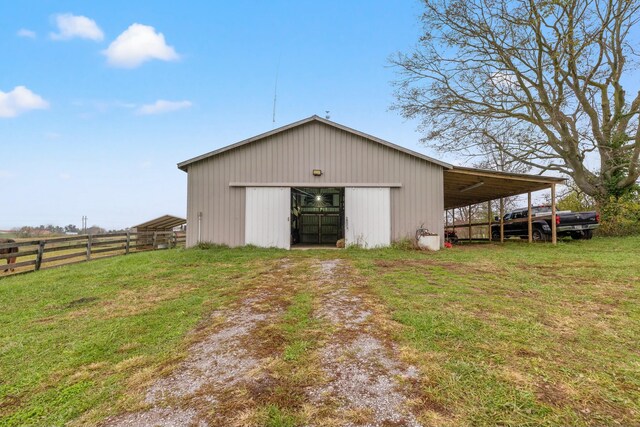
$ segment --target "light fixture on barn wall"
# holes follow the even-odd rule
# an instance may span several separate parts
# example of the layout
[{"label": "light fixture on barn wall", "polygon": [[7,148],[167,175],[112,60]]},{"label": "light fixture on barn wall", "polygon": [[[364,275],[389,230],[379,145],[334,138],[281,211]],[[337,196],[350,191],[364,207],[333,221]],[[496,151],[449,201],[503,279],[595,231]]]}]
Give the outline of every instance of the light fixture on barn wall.
[{"label": "light fixture on barn wall", "polygon": [[318,169],[313,169],[312,174],[313,172],[313,176],[322,176],[323,173],[322,170]]}]

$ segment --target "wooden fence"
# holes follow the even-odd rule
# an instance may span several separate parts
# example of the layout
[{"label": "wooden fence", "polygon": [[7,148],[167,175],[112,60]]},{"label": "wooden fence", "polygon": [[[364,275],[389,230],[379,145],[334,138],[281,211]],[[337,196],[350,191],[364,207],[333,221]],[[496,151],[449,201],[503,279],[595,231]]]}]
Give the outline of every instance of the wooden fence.
[{"label": "wooden fence", "polygon": [[464,222],[449,224],[445,226],[445,231],[455,231],[460,240],[489,240],[489,225],[499,225],[499,222],[474,222],[472,223]]},{"label": "wooden fence", "polygon": [[[159,249],[167,249],[185,246],[186,236],[183,232],[131,232],[107,234],[84,235],[34,240],[19,240],[13,243],[0,243],[0,278],[9,275],[34,271],[101,258]],[[17,248],[19,252],[5,253],[10,248]],[[12,264],[7,264],[10,258],[16,258],[16,262]]]}]

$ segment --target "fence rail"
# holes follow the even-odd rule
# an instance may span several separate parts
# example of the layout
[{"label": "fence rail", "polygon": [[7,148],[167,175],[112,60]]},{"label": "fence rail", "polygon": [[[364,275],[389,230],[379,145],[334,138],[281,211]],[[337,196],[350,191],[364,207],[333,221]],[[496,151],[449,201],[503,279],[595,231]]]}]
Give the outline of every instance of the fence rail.
[{"label": "fence rail", "polygon": [[0,243],[0,278],[5,276],[41,270],[90,260],[153,250],[184,247],[186,240],[186,235],[182,232],[159,232],[134,232],[105,234],[83,235],[68,237],[18,241],[9,243]]}]

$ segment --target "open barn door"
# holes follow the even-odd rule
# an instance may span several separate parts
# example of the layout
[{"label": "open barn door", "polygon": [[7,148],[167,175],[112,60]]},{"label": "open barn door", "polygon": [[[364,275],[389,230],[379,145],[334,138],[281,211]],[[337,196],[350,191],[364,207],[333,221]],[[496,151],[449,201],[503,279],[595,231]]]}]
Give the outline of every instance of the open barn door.
[{"label": "open barn door", "polygon": [[245,243],[261,247],[275,247],[285,249],[290,249],[290,225],[291,191],[289,187],[246,187],[245,219]]},{"label": "open barn door", "polygon": [[345,235],[346,245],[356,245],[368,248],[389,246],[391,241],[390,198],[390,188],[372,188],[346,187],[345,192]]}]

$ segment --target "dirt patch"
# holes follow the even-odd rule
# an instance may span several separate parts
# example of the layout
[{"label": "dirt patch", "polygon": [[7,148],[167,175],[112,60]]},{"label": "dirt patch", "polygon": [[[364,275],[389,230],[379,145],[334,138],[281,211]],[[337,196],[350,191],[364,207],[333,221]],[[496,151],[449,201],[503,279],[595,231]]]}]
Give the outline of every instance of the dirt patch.
[{"label": "dirt patch", "polygon": [[192,409],[166,408],[155,407],[147,411],[129,414],[119,419],[116,424],[106,424],[109,425],[115,425],[123,427],[140,427],[161,426],[184,427],[206,427],[208,424],[203,420],[196,420],[198,414],[196,410]]},{"label": "dirt patch", "polygon": [[535,357],[539,356],[534,352],[524,348],[520,348],[515,351],[515,355],[521,357],[529,358],[531,357]]},{"label": "dirt patch", "polygon": [[146,403],[153,403],[163,400],[195,394],[205,383],[215,383],[229,387],[244,379],[250,370],[257,368],[259,361],[251,355],[243,345],[242,339],[255,330],[260,322],[264,322],[275,314],[255,313],[252,300],[245,300],[240,308],[225,319],[224,325],[221,329],[190,349],[190,355],[172,375],[155,383],[148,392],[146,398]]},{"label": "dirt patch", "polygon": [[559,385],[546,382],[543,382],[536,385],[536,397],[541,401],[545,403],[556,407],[560,407],[566,405],[569,400],[567,394],[563,388]]},{"label": "dirt patch", "polygon": [[95,301],[99,300],[98,299],[97,297],[84,297],[72,301],[65,305],[64,308],[74,308],[80,305],[86,304]]},{"label": "dirt patch", "polygon": [[398,359],[397,351],[386,338],[379,335],[373,322],[373,311],[353,285],[348,266],[344,261],[330,260],[319,263],[320,283],[326,290],[316,316],[332,325],[333,332],[326,346],[319,351],[322,368],[327,379],[325,383],[310,388],[306,391],[310,400],[317,405],[333,408],[332,414],[325,419],[315,420],[313,425],[332,424],[354,426],[421,426],[409,406],[409,390],[403,386],[404,382],[417,378],[418,372],[414,366],[404,366]]}]

